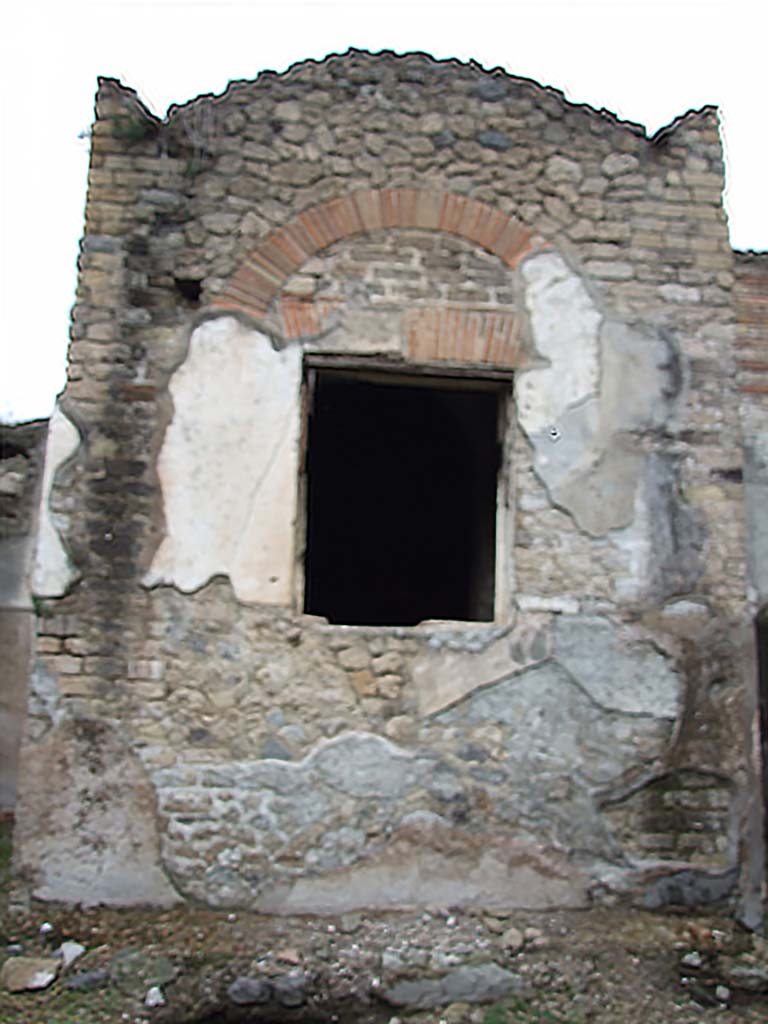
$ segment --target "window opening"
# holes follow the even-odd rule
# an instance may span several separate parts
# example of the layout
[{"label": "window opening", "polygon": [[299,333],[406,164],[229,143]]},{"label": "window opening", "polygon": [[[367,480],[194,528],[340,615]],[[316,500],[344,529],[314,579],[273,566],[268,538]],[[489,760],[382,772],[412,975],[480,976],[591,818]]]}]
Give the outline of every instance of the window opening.
[{"label": "window opening", "polygon": [[342,371],[312,371],[306,463],[307,509],[305,565],[305,610],[342,625],[413,625],[426,619],[494,621],[497,477],[500,463],[499,425],[504,387],[497,382],[430,377],[410,378]]},{"label": "window opening", "polygon": [[759,707],[763,794],[764,808],[764,824],[766,847],[768,852],[768,604],[760,609],[755,621],[755,633],[758,681],[758,699]]}]

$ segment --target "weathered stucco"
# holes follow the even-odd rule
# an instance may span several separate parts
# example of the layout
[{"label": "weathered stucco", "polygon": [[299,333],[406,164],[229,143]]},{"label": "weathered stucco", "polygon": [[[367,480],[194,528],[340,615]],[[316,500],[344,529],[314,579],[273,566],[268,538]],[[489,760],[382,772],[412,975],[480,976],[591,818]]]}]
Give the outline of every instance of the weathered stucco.
[{"label": "weathered stucco", "polygon": [[675,356],[667,339],[647,327],[639,329],[618,321],[604,320],[581,279],[557,256],[549,253],[529,258],[522,267],[534,346],[547,359],[548,367],[528,369],[517,376],[516,393],[519,421],[534,446],[536,471],[545,483],[553,501],[571,513],[580,527],[597,536],[631,524],[635,516],[635,501],[644,461],[632,433],[663,427],[670,418],[676,383],[673,378]]},{"label": "weathered stucco", "polygon": [[37,546],[32,577],[32,587],[35,593],[42,597],[60,597],[77,577],[77,573],[62,542],[50,505],[51,494],[56,473],[74,454],[80,442],[80,437],[76,427],[57,404],[50,419],[41,489],[41,505],[37,535]]},{"label": "weathered stucco", "polygon": [[[745,424],[762,422],[759,392],[749,391],[750,421],[735,388],[733,262],[722,205],[722,156],[713,110],[688,113],[655,138],[531,83],[455,62],[353,53],[231,86],[222,97],[201,98],[157,121],[117,82],[100,83],[66,407],[79,431],[61,414],[46,482],[46,538],[41,545],[37,667],[23,762],[17,862],[36,893],[48,898],[81,899],[89,875],[93,899],[127,903],[185,898],[286,913],[440,904],[539,908],[620,897],[656,905],[672,899],[685,876],[687,893],[727,901],[753,924],[759,917],[753,678],[745,677],[742,637],[751,623],[743,492],[756,552],[762,535],[759,429],[743,454]],[[389,389],[388,424],[417,388],[439,394],[430,428],[409,427],[419,472],[432,484],[445,451],[471,435],[457,392],[480,396],[491,427],[470,463],[456,463],[423,538],[447,541],[446,589],[463,559],[472,559],[471,584],[483,597],[455,622],[430,610],[392,622],[304,612],[313,474],[333,471],[353,498],[369,465],[343,476],[357,439],[338,408],[333,456],[310,464],[318,396],[330,380],[351,405],[349,381]],[[386,553],[414,519],[408,481],[390,476],[386,516],[370,509],[370,534]],[[479,454],[496,475],[496,505],[457,519]],[[406,559],[401,574],[360,570],[356,600],[408,583]],[[331,503],[326,523],[340,535],[337,560],[351,543],[347,510]],[[42,784],[54,756],[66,766],[60,780]],[[190,144],[191,121],[210,126],[200,146]],[[124,840],[112,836],[119,817],[133,822]],[[391,457],[384,439],[373,472]]]},{"label": "weathered stucco", "polygon": [[[105,723],[62,720],[36,742],[34,763],[26,762],[18,797],[25,810],[17,836],[23,851],[18,862],[21,870],[35,877],[34,895],[41,899],[64,900],[86,906],[140,904],[169,905],[179,901],[158,863],[158,846],[152,787],[135,755],[122,743],[115,728]],[[110,837],[108,850],[94,841],[94,837]]]}]

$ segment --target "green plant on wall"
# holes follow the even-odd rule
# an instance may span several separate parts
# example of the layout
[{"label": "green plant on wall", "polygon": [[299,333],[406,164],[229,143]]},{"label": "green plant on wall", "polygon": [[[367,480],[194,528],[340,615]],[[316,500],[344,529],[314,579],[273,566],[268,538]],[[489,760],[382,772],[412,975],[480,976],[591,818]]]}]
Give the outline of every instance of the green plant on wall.
[{"label": "green plant on wall", "polygon": [[155,127],[147,120],[134,115],[115,115],[111,118],[113,137],[131,144],[139,142],[151,135]]},{"label": "green plant on wall", "polygon": [[54,611],[48,602],[47,604],[45,600],[34,593],[31,598],[31,602],[33,610],[37,618],[50,618],[54,616]]}]

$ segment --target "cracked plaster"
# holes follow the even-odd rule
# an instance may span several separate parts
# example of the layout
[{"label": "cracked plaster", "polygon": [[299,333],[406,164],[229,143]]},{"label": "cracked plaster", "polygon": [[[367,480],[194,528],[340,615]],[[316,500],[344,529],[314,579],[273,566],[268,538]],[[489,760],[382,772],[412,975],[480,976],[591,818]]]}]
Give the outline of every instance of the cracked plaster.
[{"label": "cracked plaster", "polygon": [[175,371],[170,384],[175,413],[165,435],[158,465],[166,518],[166,534],[144,582],[148,585],[170,582],[186,592],[197,590],[216,574],[227,574],[239,599],[282,605],[290,602],[298,458],[298,398],[302,357],[297,345],[277,352],[266,336],[243,326],[230,316],[204,322],[193,332],[186,361]]}]

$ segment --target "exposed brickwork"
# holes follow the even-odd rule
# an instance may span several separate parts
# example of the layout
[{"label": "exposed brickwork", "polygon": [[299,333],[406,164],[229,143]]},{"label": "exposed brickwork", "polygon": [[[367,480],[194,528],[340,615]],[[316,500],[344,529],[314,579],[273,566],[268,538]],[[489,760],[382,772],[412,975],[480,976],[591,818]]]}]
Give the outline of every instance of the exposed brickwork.
[{"label": "exposed brickwork", "polygon": [[444,304],[413,311],[406,324],[407,357],[416,362],[449,362],[514,368],[521,365],[524,358],[521,344],[522,320],[513,314],[463,308],[452,309]]},{"label": "exposed brickwork", "polygon": [[280,317],[283,334],[287,339],[296,339],[320,334],[328,318],[342,303],[337,300],[315,300],[298,296],[286,295],[280,299]]},{"label": "exposed brickwork", "polygon": [[494,366],[507,369],[522,365],[529,356],[524,340],[524,314],[515,310],[514,283],[508,264],[474,243],[425,230],[375,231],[360,238],[335,243],[307,262],[285,282],[279,298],[280,321],[286,338],[308,337],[331,330],[349,305],[399,313],[402,317],[403,357],[414,362],[448,362]]},{"label": "exposed brickwork", "polygon": [[640,856],[654,856],[694,863],[720,862],[725,869],[728,865],[726,836],[730,827],[729,817],[731,802],[727,782],[717,777],[687,770],[664,777],[614,808],[609,809],[608,814],[625,843]]},{"label": "exposed brickwork", "polygon": [[265,313],[271,300],[288,277],[315,254],[341,239],[384,229],[430,229],[465,238],[499,257],[511,268],[531,249],[532,233],[514,219],[483,203],[463,196],[433,190],[389,189],[355,192],[304,211],[292,222],[270,235],[234,275],[222,294],[214,298],[214,306],[224,309],[242,309],[258,317]]},{"label": "exposed brickwork", "polygon": [[744,395],[768,396],[768,257],[764,254],[736,254],[734,297],[737,324],[736,359],[739,386]]}]

